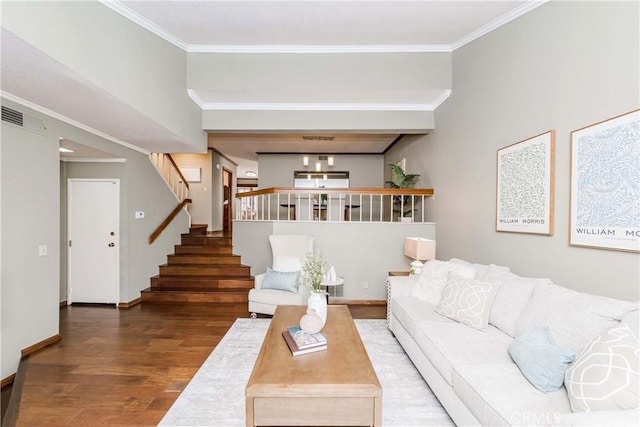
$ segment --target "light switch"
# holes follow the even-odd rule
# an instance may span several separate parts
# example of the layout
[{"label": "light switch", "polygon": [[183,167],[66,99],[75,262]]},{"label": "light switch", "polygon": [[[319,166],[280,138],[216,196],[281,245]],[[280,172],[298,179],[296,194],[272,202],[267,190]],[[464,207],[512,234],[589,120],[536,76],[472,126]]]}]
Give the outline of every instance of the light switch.
[{"label": "light switch", "polygon": [[145,214],[144,211],[136,211],[135,214],[135,219],[143,219],[145,218]]},{"label": "light switch", "polygon": [[47,256],[48,252],[47,251],[47,246],[45,245],[40,245],[38,248],[39,256],[41,257],[43,256]]}]

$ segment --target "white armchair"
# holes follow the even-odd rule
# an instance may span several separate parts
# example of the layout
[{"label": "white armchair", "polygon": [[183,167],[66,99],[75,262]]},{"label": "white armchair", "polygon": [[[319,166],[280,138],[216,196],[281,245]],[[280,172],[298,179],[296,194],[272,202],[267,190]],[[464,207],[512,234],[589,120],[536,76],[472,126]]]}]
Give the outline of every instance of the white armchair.
[{"label": "white armchair", "polygon": [[[254,289],[249,290],[248,301],[248,308],[253,317],[256,313],[273,315],[277,305],[306,305],[310,291],[308,285],[299,285],[297,293],[284,290],[274,289],[262,289],[262,283],[266,274],[255,275]],[[280,272],[289,272],[300,271],[302,266],[302,259],[307,252],[313,251],[313,236],[307,235],[271,235],[269,239],[273,255],[272,266],[273,270]]]}]

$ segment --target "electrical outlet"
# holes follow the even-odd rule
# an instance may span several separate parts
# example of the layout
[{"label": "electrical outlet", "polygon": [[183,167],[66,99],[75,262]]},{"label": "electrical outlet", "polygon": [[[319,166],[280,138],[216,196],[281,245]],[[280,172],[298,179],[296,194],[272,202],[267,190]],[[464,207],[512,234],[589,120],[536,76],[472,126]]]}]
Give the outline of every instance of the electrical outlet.
[{"label": "electrical outlet", "polygon": [[368,285],[368,281],[363,281],[362,286],[363,284],[363,289],[368,289],[369,283]]},{"label": "electrical outlet", "polygon": [[47,251],[47,246],[45,245],[40,245],[38,248],[39,256],[41,257],[43,256],[47,256],[48,252]]}]

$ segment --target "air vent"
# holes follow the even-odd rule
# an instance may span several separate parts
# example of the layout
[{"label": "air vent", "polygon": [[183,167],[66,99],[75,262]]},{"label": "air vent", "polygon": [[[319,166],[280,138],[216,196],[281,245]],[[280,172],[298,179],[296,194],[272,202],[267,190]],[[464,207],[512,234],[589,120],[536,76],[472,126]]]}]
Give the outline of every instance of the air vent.
[{"label": "air vent", "polygon": [[330,141],[334,139],[336,137],[330,136],[315,136],[305,135],[301,138],[305,140],[322,141]]},{"label": "air vent", "polygon": [[17,110],[16,110],[3,106],[1,107],[2,113],[2,121],[21,128],[28,131],[44,136],[46,135],[46,126],[44,121],[36,117],[25,114]]},{"label": "air vent", "polygon": [[1,107],[2,115],[2,121],[8,122],[17,126],[23,127],[23,113],[9,108],[4,106]]}]

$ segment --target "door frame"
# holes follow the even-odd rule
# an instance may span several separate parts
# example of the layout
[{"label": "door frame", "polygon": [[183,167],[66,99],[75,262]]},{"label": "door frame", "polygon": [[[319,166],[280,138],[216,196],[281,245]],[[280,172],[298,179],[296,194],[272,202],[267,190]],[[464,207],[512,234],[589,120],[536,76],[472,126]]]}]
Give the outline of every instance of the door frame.
[{"label": "door frame", "polygon": [[120,209],[120,178],[67,178],[67,237],[65,245],[67,256],[67,275],[66,279],[67,283],[67,306],[73,303],[71,296],[70,275],[72,258],[70,254],[69,247],[71,224],[70,206],[71,204],[71,188],[72,182],[115,182],[117,190],[118,196],[116,201],[117,205],[117,212],[118,212],[115,232],[117,237],[116,242],[116,259],[115,272],[116,300],[115,304],[117,309],[120,301],[120,248],[121,244],[120,235],[120,224],[121,220]]},{"label": "door frame", "polygon": [[[233,171],[223,166],[222,169],[222,189],[223,199],[221,208],[222,224],[222,229],[228,231],[232,231],[233,205],[232,201],[233,185]],[[229,179],[229,183],[228,208],[228,215],[226,225],[224,222],[224,212],[225,206],[224,202],[225,190],[225,175],[228,175]]]}]

